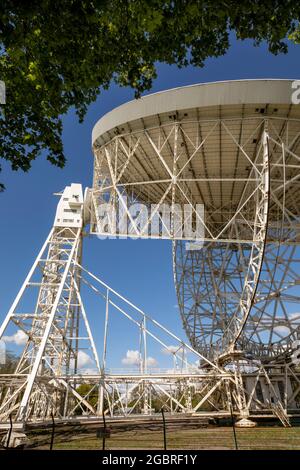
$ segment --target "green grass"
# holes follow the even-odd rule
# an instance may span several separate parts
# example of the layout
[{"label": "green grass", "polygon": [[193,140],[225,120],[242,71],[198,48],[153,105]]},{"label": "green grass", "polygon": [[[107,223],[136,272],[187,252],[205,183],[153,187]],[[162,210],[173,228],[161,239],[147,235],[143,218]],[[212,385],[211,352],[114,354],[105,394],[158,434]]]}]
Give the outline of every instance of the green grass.
[{"label": "green grass", "polygon": [[[289,428],[277,427],[259,427],[248,429],[236,429],[237,440],[239,449],[247,450],[262,449],[269,449],[300,450],[300,427]],[[214,427],[216,428],[195,429],[167,432],[167,449],[234,449],[233,430],[229,427]],[[162,431],[137,430],[139,431],[128,431],[112,433],[111,437],[106,440],[106,448],[111,450],[116,449],[163,449],[163,436]],[[96,438],[95,434],[86,434],[76,435],[66,437],[62,434],[55,437],[54,444],[54,449],[58,450],[93,449],[102,449],[102,439]],[[34,448],[46,449],[50,447],[44,440],[43,444]]]}]

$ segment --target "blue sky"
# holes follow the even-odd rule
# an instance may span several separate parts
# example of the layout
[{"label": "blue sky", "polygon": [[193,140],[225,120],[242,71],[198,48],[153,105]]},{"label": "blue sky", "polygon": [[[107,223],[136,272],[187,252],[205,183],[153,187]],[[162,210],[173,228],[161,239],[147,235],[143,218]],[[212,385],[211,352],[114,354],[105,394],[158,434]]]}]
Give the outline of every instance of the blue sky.
[{"label": "blue sky", "polygon": [[[74,112],[70,111],[64,118],[63,142],[68,162],[63,170],[51,166],[43,155],[34,162],[30,173],[12,172],[7,164],[1,160],[3,170],[0,174],[0,181],[5,184],[6,190],[0,197],[0,321],[2,321],[51,227],[58,199],[52,195],[72,182],[82,183],[83,186],[90,186],[92,181],[93,156],[91,150],[91,133],[93,126],[98,119],[113,108],[133,98],[133,90],[112,85],[109,90],[103,92],[95,103],[90,106],[83,124],[79,124]],[[115,289],[126,296],[180,336],[184,337],[176,301],[172,269],[171,243],[166,241],[126,240],[100,240],[90,237],[85,239],[83,264]],[[152,92],[180,86],[204,82],[233,79],[254,78],[300,78],[299,46],[291,45],[287,55],[274,56],[269,53],[265,44],[254,48],[251,41],[238,42],[233,40],[231,48],[223,58],[207,60],[204,69],[190,67],[180,70],[174,66],[158,65],[158,77],[154,83]],[[110,334],[116,338],[111,351],[111,365],[115,367],[121,366],[121,360],[125,355],[128,348],[136,349],[136,340],[131,338],[131,330],[125,322],[121,325],[116,324]],[[91,306],[90,319],[94,332],[96,343],[100,344],[103,322],[103,318],[99,319],[95,304],[88,302]]]}]

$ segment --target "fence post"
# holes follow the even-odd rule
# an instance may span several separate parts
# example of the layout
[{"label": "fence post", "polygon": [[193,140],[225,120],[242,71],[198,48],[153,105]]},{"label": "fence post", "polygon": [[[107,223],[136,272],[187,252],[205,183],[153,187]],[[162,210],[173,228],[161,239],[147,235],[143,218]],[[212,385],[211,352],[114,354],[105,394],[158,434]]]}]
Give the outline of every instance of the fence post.
[{"label": "fence post", "polygon": [[53,450],[54,437],[55,431],[55,424],[53,412],[51,412],[52,424],[51,443],[50,441],[50,450]]},{"label": "fence post", "polygon": [[106,432],[106,426],[105,413],[103,408],[102,412],[103,422],[103,431],[102,446],[102,450],[105,450],[105,446]]},{"label": "fence post", "polygon": [[233,432],[235,445],[235,450],[238,450],[238,446],[236,434],[234,419],[233,415],[232,402],[232,395],[231,397],[230,406],[231,420]]},{"label": "fence post", "polygon": [[167,446],[166,433],[166,425],[164,411],[163,407],[162,406],[161,410],[163,422],[163,429],[164,445],[164,450],[167,450]]}]

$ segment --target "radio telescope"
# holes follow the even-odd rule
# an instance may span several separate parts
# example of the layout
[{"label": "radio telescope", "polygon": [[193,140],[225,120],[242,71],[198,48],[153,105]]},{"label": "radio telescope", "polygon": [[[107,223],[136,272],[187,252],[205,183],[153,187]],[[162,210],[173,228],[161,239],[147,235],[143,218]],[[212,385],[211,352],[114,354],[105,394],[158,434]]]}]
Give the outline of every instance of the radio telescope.
[{"label": "radio telescope", "polygon": [[190,86],[151,95],[138,102],[131,102],[114,110],[99,121],[93,132],[93,143],[95,151],[95,177],[92,196],[100,198],[108,190],[113,201],[125,194],[133,200],[148,204],[191,205],[191,212],[198,203],[205,207],[204,242],[202,249],[186,249],[186,242],[181,240],[174,228],[168,236],[174,240],[174,271],[177,294],[183,325],[193,347],[212,359],[217,359],[237,349],[254,358],[274,359],[290,354],[292,342],[297,339],[300,316],[299,303],[300,292],[299,287],[300,258],[298,249],[300,204],[299,182],[300,106],[291,103],[292,82],[287,80],[247,80]]},{"label": "radio telescope", "polygon": [[[130,419],[137,412],[152,416],[152,399],[156,395],[169,412],[199,413],[217,416],[230,416],[231,410],[239,417],[249,418],[273,413],[287,427],[290,417],[298,415],[300,388],[298,365],[298,342],[300,330],[300,252],[300,106],[292,102],[293,84],[291,80],[266,79],[221,82],[188,86],[149,95],[116,108],[96,122],[92,135],[94,162],[93,186],[83,192],[80,183],[67,186],[62,193],[52,229],[0,328],[0,340],[13,324],[27,337],[18,366],[12,374],[0,374],[2,397],[0,401],[0,419],[6,426],[11,415],[17,423],[45,421],[53,414],[56,419],[76,419],[79,409],[91,418],[118,413]],[[153,319],[82,266],[81,254],[84,230],[89,230],[90,235],[166,239],[173,242],[174,278],[181,318],[189,343],[177,337],[159,322]],[[114,373],[107,370],[109,311],[112,307],[139,330],[140,349],[137,353],[139,368],[135,373]],[[104,324],[102,356],[100,360],[82,297],[82,285],[89,286],[103,301]],[[147,350],[149,337],[174,356],[174,371],[149,371]],[[79,373],[79,359],[87,349],[91,350],[95,371],[87,376]],[[36,289],[34,307],[21,308],[23,298],[29,289]],[[91,387],[84,398],[78,391],[78,385],[88,382]],[[97,407],[89,402],[90,393],[98,394]],[[133,409],[127,406],[134,401]]]}]

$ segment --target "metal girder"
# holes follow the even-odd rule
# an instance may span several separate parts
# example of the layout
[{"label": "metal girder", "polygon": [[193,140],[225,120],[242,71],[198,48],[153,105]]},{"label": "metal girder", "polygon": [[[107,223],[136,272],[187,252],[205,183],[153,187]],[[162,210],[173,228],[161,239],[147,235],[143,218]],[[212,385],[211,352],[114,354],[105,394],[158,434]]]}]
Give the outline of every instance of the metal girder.
[{"label": "metal girder", "polygon": [[[0,338],[14,326],[27,338],[20,360],[13,374],[0,374],[0,419],[6,423],[10,414],[18,422],[47,420],[52,412],[57,419],[74,419],[81,413],[95,418],[103,413],[112,416],[152,415],[162,406],[171,413],[216,413],[229,415],[232,408],[239,417],[271,412],[288,426],[288,411],[299,409],[300,379],[297,369],[289,360],[299,334],[299,232],[300,202],[299,111],[282,101],[272,111],[268,104],[252,110],[252,102],[231,104],[184,110],[167,115],[163,113],[124,123],[123,127],[105,128],[105,136],[97,135],[95,142],[95,159],[93,189],[86,191],[85,201],[79,184],[65,188],[59,203],[53,227],[0,329]],[[183,325],[191,344],[187,343],[115,291],[81,265],[83,226],[90,223],[90,233],[99,235],[173,239],[174,276]],[[111,325],[116,315],[129,323],[138,335],[138,348],[134,373],[127,370],[118,372],[109,368]],[[89,287],[103,303],[103,333],[102,356],[100,361],[83,302],[82,286]],[[171,366],[165,370],[156,370],[148,364],[152,343],[170,356]],[[80,358],[88,349],[94,369],[85,375],[81,370]],[[107,203],[114,209],[106,221],[106,230],[98,208]],[[34,291],[30,298],[36,301],[32,308],[21,306],[28,291]],[[132,211],[130,206],[145,206],[146,213]],[[196,240],[201,246],[192,244],[185,251],[185,240]],[[201,237],[194,229],[202,226]],[[204,205],[204,212],[199,211],[196,205]],[[182,101],[185,90],[178,92]]]},{"label": "metal girder", "polygon": [[[59,205],[63,203],[64,209],[59,210],[53,227],[34,263],[2,325],[0,333],[5,340],[4,333],[17,327],[24,334],[22,355],[13,374],[7,375],[3,384],[3,393],[0,408],[0,419],[5,420],[13,411],[16,421],[25,421],[29,419],[45,419],[50,416],[51,412],[58,413],[63,401],[67,399],[65,392],[55,378],[63,374],[76,374],[80,368],[80,354],[90,348],[96,369],[100,372],[100,366],[91,331],[79,291],[80,281],[80,273],[76,264],[81,258],[83,220],[82,215],[83,200],[78,204],[81,189],[75,186],[70,188],[77,198],[73,204],[70,196],[68,204],[64,202],[68,198],[69,186],[64,192]],[[74,210],[75,205],[80,208],[74,212],[73,220],[65,212]],[[28,313],[29,309],[28,304],[32,306],[32,312]],[[64,217],[69,217],[66,224]],[[23,311],[26,304],[26,313]]]},{"label": "metal girder", "polygon": [[[282,126],[280,133],[271,121],[266,121],[267,130],[262,135],[262,147],[261,152],[264,157],[259,160],[259,166],[266,169],[259,184],[261,197],[253,201],[256,218],[253,241],[258,240],[247,245],[236,243],[227,244],[205,243],[202,250],[192,251],[185,251],[184,242],[176,241],[173,252],[175,280],[181,315],[186,332],[193,346],[208,357],[226,357],[231,348],[244,352],[244,357],[259,358],[272,361],[284,359],[288,360],[294,349],[293,343],[299,336],[300,316],[297,310],[300,298],[298,287],[300,283],[299,254],[297,243],[299,236],[299,207],[294,199],[295,187],[291,186],[299,176],[299,157],[292,151],[296,137],[289,143],[288,124]],[[247,216],[236,219],[234,229],[238,239],[244,225],[250,225]],[[257,162],[257,156],[252,159]]]}]

